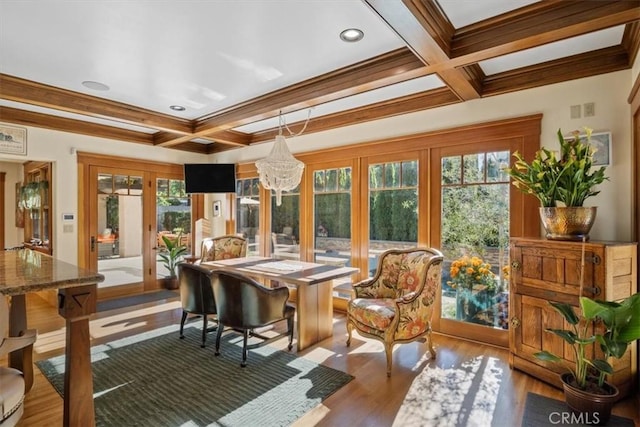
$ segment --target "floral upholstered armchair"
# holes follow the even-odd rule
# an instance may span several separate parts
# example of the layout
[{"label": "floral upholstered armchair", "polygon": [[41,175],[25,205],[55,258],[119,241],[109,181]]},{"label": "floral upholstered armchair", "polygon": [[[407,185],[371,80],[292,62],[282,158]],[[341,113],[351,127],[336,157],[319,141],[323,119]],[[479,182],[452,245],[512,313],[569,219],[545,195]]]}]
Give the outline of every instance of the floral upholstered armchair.
[{"label": "floral upholstered armchair", "polygon": [[354,327],[361,335],[381,340],[384,344],[387,363],[387,376],[391,375],[393,345],[397,343],[408,343],[426,336],[430,354],[435,358],[435,353],[431,340],[431,320],[437,293],[440,288],[443,257],[436,249],[416,248],[404,250],[388,250],[381,254],[379,264],[374,277],[352,285],[356,296],[350,300],[347,307],[347,329],[348,335],[347,346],[350,345],[352,333]]},{"label": "floral upholstered armchair", "polygon": [[217,237],[204,239],[202,242],[201,251],[201,257],[200,262],[214,261],[219,260],[243,257],[245,257],[247,252],[247,242],[245,238],[235,235],[226,235]]}]

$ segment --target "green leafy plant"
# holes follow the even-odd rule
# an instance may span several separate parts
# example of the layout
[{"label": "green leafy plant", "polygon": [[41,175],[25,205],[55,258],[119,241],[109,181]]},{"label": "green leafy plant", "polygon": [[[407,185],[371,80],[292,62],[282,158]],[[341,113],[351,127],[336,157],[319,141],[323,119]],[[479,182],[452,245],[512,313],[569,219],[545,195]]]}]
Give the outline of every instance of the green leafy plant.
[{"label": "green leafy plant", "polygon": [[177,278],[177,271],[176,269],[178,264],[182,259],[183,255],[187,252],[187,246],[180,244],[183,233],[179,233],[174,239],[163,235],[161,237],[165,245],[159,255],[162,260],[164,265],[170,273],[169,278]]},{"label": "green leafy plant", "polygon": [[565,138],[559,128],[557,134],[560,145],[559,158],[556,153],[544,147],[537,151],[532,162],[528,163],[517,150],[513,155],[516,160],[513,167],[503,169],[513,180],[513,185],[526,194],[530,194],[537,197],[543,207],[556,207],[558,201],[568,207],[575,207],[582,206],[587,198],[598,194],[594,187],[607,179],[604,166],[592,171],[594,148],[589,144],[592,130],[585,127],[586,137],[583,142],[579,131],[572,132],[572,137]]},{"label": "green leafy plant", "polygon": [[[578,388],[586,390],[597,384],[598,388],[602,388],[606,375],[613,374],[613,368],[609,362],[610,358],[622,358],[629,344],[640,338],[640,294],[636,293],[619,302],[611,302],[594,300],[587,297],[580,297],[580,306],[582,313],[582,322],[572,306],[565,303],[550,302],[553,308],[561,314],[567,323],[571,325],[571,329],[547,329],[547,331],[560,337],[573,348],[575,362],[570,366],[566,360],[547,351],[541,351],[533,355],[541,360],[566,364],[574,377]],[[603,358],[588,358],[588,347],[597,343],[602,351]]]}]

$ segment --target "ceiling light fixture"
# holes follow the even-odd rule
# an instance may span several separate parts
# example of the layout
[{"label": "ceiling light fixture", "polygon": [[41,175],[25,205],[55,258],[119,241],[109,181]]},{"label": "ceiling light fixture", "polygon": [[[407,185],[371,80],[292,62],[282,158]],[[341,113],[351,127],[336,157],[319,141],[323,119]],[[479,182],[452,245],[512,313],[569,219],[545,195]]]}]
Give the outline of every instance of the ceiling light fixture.
[{"label": "ceiling light fixture", "polygon": [[346,42],[357,42],[363,39],[364,35],[363,31],[359,29],[353,28],[343,30],[340,34],[340,39]]},{"label": "ceiling light fixture", "polygon": [[82,85],[92,90],[101,91],[107,91],[111,88],[105,84],[95,81],[91,81],[87,80],[82,82]]},{"label": "ceiling light fixture", "polygon": [[275,190],[276,196],[276,205],[280,207],[281,203],[282,191],[290,191],[296,188],[300,183],[304,167],[304,163],[296,159],[289,150],[285,138],[282,134],[282,127],[284,126],[292,136],[300,136],[304,131],[309,121],[310,113],[309,109],[309,115],[305,124],[301,131],[297,134],[293,134],[286,124],[280,110],[279,119],[279,132],[275,139],[274,145],[269,155],[265,158],[255,162],[259,176],[259,180],[265,189],[271,189]]},{"label": "ceiling light fixture", "polygon": [[178,111],[184,111],[187,109],[183,106],[179,105],[172,105],[169,107],[171,110]]}]

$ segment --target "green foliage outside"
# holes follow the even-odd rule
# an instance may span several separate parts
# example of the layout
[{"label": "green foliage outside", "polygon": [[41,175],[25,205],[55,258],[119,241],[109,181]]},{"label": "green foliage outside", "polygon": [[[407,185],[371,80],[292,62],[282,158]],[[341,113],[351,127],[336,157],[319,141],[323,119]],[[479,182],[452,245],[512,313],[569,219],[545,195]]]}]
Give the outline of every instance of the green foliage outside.
[{"label": "green foliage outside", "polygon": [[315,199],[315,214],[316,212],[315,227],[316,231],[322,225],[328,232],[328,237],[350,238],[351,234],[351,197],[349,193],[330,193],[326,194],[316,194]]},{"label": "green foliage outside", "polygon": [[281,206],[277,206],[275,202],[275,195],[272,199],[271,208],[272,228],[272,232],[278,233],[282,233],[285,227],[292,227],[292,235],[299,239],[299,195],[297,194],[288,195],[285,192],[282,197],[282,202]]},{"label": "green foliage outside", "polygon": [[418,223],[417,204],[417,192],[414,188],[405,190],[395,190],[373,191],[370,194],[370,240],[398,241],[417,242],[417,227]]}]

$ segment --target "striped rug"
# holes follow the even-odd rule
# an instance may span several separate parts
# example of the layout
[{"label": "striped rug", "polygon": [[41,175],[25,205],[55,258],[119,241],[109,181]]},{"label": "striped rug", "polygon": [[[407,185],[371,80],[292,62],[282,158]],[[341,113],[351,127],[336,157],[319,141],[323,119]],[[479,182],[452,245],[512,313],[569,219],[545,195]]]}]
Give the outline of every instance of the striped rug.
[{"label": "striped rug", "polygon": [[[97,426],[178,426],[183,427],[210,426],[287,426],[353,379],[350,375],[268,346],[249,351],[248,367],[240,368],[242,338],[230,332],[223,336],[220,356],[215,357],[213,341],[206,349],[200,348],[200,330],[194,326],[186,327],[184,341],[178,338],[178,329],[174,326],[92,347],[92,364],[94,380],[94,397]],[[62,396],[63,390],[64,356],[37,362],[39,368]]]}]

